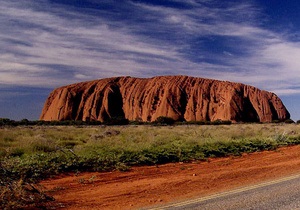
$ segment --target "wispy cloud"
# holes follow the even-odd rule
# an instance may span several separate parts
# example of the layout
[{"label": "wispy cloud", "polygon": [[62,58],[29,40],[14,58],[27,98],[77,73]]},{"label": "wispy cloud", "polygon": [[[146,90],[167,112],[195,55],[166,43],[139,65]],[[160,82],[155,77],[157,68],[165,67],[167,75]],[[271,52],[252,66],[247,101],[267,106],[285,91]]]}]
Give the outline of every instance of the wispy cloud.
[{"label": "wispy cloud", "polygon": [[32,0],[20,1],[2,0],[0,6],[0,84],[19,85],[42,87],[53,87],[80,81],[113,76],[127,75],[141,77],[148,77],[169,74],[180,74],[241,82],[249,84],[281,94],[289,94],[300,93],[300,89],[296,82],[300,79],[299,69],[300,43],[291,41],[286,35],[273,31],[262,26],[264,20],[259,7],[251,2],[243,1],[234,4],[221,1],[193,1],[173,1],[181,4],[182,8],[131,1],[116,4],[112,1],[103,1],[106,3],[92,2],[100,7],[94,8],[78,8],[43,0],[37,2]]}]

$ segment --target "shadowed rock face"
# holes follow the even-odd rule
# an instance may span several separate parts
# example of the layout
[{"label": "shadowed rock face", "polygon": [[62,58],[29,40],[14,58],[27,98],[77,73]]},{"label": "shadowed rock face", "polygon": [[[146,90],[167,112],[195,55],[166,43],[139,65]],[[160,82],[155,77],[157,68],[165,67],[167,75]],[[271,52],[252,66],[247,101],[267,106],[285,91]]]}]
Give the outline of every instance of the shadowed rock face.
[{"label": "shadowed rock face", "polygon": [[52,92],[45,103],[40,119],[49,121],[52,120],[95,120],[104,121],[110,118],[117,117],[124,117],[131,120],[153,121],[160,116],[165,116],[170,117],[176,120],[199,121],[230,120],[234,122],[270,122],[274,120],[282,120],[289,119],[290,115],[280,99],[273,93],[257,89],[257,88],[243,84],[184,76],[161,76],[147,79],[143,78],[120,77],[103,79],[99,80],[74,84],[58,88]]}]

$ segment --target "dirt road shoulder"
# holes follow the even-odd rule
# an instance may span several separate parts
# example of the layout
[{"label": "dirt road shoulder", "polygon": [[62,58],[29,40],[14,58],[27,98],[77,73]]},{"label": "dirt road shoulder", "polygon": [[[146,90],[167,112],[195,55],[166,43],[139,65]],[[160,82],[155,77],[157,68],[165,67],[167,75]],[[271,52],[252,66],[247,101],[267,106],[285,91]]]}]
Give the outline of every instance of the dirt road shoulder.
[{"label": "dirt road shoulder", "polygon": [[53,196],[58,204],[69,209],[131,209],[171,202],[197,197],[204,196],[219,192],[286,176],[293,174],[300,173],[300,146],[293,146],[278,149],[275,151],[269,151],[246,154],[236,157],[231,157],[212,159],[204,162],[184,163],[173,163],[164,165],[154,166],[134,167],[128,172],[86,173],[65,175],[52,179],[46,180],[41,183],[45,187],[49,194]]}]

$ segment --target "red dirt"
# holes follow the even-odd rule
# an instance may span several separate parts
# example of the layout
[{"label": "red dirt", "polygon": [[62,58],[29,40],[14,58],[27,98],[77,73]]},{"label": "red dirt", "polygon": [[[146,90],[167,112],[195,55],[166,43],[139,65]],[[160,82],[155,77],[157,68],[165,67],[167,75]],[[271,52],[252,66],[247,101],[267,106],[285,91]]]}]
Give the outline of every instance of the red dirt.
[{"label": "red dirt", "polygon": [[184,163],[175,163],[163,165],[146,167],[134,167],[128,172],[86,173],[65,175],[52,179],[46,180],[41,183],[45,187],[49,194],[53,196],[59,204],[67,209],[132,209],[188,199],[190,198],[201,197],[219,192],[274,179],[294,174],[300,172],[300,146],[292,146],[279,149],[275,151],[268,151],[249,154],[245,154],[239,157],[233,157],[210,159],[206,162]]}]

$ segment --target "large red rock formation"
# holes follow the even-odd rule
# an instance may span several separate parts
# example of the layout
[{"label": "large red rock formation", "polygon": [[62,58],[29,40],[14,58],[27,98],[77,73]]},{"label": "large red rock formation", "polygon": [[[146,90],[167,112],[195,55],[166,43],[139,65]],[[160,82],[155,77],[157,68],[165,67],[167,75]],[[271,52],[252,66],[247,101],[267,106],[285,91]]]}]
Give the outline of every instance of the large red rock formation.
[{"label": "large red rock formation", "polygon": [[280,99],[273,93],[261,90],[254,87],[238,83],[234,83],[230,82],[184,76],[161,76],[152,78],[140,78],[122,77],[110,78],[74,84],[58,88],[53,91],[48,98],[44,106],[40,119],[49,121],[52,120],[94,120],[105,121],[110,118],[117,117],[124,117],[131,120],[153,121],[160,116],[165,116],[170,117],[176,120],[199,121],[230,120],[234,122],[270,122],[274,120],[282,120],[289,119],[290,115]]}]

